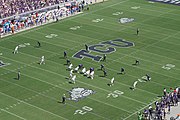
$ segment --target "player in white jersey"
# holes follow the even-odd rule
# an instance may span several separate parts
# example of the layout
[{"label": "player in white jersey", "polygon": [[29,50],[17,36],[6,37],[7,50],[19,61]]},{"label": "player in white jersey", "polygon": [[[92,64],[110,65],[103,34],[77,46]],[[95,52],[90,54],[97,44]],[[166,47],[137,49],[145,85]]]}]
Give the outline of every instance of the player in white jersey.
[{"label": "player in white jersey", "polygon": [[78,66],[73,70],[76,72],[78,72],[79,68],[79,66]]},{"label": "player in white jersey", "polygon": [[94,77],[94,71],[92,71],[89,76],[92,80]]},{"label": "player in white jersey", "polygon": [[83,74],[87,73],[86,72],[86,68],[84,67],[81,72]]},{"label": "player in white jersey", "polygon": [[73,70],[70,71],[69,79],[72,79],[73,75]]},{"label": "player in white jersey", "polygon": [[45,57],[43,55],[41,58],[40,65],[43,64],[45,64]]},{"label": "player in white jersey", "polygon": [[15,54],[18,53],[19,46],[16,46],[13,53]]},{"label": "player in white jersey", "polygon": [[76,75],[74,75],[71,80],[72,80],[72,83],[75,84],[76,79]]},{"label": "player in white jersey", "polygon": [[114,84],[114,77],[113,77],[110,82],[109,86],[113,86]]},{"label": "player in white jersey", "polygon": [[68,68],[66,69],[71,70],[73,66],[72,62],[68,67]]},{"label": "player in white jersey", "polygon": [[135,81],[133,84],[132,90],[134,90],[135,89],[138,82],[139,81]]}]

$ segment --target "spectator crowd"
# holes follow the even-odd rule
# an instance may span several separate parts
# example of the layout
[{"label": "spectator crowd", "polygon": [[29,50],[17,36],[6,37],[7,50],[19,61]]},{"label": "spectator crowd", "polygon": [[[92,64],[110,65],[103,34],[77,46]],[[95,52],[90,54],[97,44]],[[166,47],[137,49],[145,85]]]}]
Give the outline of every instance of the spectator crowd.
[{"label": "spectator crowd", "polygon": [[153,106],[153,104],[148,106],[148,108],[144,109],[145,110],[141,113],[140,111],[138,114],[138,120],[166,120],[166,115],[169,114],[170,114],[171,110],[172,107],[177,106],[178,106],[178,102],[180,101],[180,88],[177,87],[173,89],[171,88],[168,90],[167,91],[165,87],[163,91],[163,96],[162,96],[160,101],[156,101],[154,104]]},{"label": "spectator crowd", "polygon": [[30,11],[32,11],[37,9],[41,9],[41,8],[57,4],[63,3],[68,1],[70,0],[0,0],[0,19],[8,17],[14,15],[24,13]]},{"label": "spectator crowd", "polygon": [[[17,11],[21,13],[28,11],[35,10],[33,9],[38,9],[45,6],[57,4],[57,7],[52,10],[45,10],[40,12],[36,11],[26,15],[20,16],[17,18],[14,17],[9,19],[0,19],[0,36],[11,33],[17,32],[20,30],[34,26],[37,26],[48,22],[49,21],[57,21],[62,18],[65,17],[69,16],[76,13],[80,11],[79,4],[76,0],[73,0],[71,3],[71,0],[28,0],[2,0],[0,3],[4,5],[0,7],[1,18],[3,15],[3,18],[8,16],[16,14]],[[63,3],[63,6],[59,7],[59,3]],[[31,5],[29,4],[32,3]],[[43,2],[43,6],[42,4]]]}]

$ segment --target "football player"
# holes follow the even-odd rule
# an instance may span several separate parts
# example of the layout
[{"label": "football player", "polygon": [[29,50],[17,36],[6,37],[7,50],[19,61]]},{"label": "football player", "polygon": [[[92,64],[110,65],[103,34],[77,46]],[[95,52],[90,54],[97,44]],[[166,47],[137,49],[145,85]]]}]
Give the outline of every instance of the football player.
[{"label": "football player", "polygon": [[41,58],[40,65],[43,64],[45,64],[45,57],[43,55]]},{"label": "football player", "polygon": [[19,46],[16,46],[13,53],[15,54],[18,53]]}]

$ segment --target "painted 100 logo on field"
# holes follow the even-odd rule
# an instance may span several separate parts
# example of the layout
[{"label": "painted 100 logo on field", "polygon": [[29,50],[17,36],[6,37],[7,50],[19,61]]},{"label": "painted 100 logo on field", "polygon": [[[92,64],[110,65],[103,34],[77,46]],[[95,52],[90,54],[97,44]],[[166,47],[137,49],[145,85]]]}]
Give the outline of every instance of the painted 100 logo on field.
[{"label": "painted 100 logo on field", "polygon": [[110,54],[116,51],[116,48],[126,48],[134,46],[134,43],[132,42],[127,41],[123,39],[119,38],[119,39],[112,40],[99,43],[100,44],[90,45],[89,47],[89,51],[83,50],[83,49],[74,54],[73,57],[76,58],[83,59],[84,57],[89,58],[93,60],[98,62],[99,61],[102,59],[102,56],[98,55],[90,54],[90,52],[96,52],[102,54]]}]

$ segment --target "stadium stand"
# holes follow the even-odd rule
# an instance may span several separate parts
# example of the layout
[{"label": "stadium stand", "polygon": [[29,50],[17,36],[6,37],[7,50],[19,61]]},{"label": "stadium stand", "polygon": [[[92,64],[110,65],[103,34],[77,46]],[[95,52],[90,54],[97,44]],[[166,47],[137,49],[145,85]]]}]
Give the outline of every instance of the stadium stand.
[{"label": "stadium stand", "polygon": [[[170,88],[170,89],[166,91],[166,89],[164,89],[164,95],[162,96],[160,101],[156,101],[154,104],[150,105],[149,106],[148,108],[144,109],[143,114],[143,120],[168,120],[166,119],[170,117],[168,116],[171,116],[171,112],[172,110],[170,109],[176,109],[173,107],[177,107],[180,100],[180,88],[176,87],[175,89]],[[172,119],[170,120],[175,120],[175,117],[174,119],[170,118]],[[178,112],[180,111],[175,111]],[[177,112],[176,114],[178,114]]]},{"label": "stadium stand", "polygon": [[1,7],[0,5],[0,19],[8,17],[16,14],[20,14],[28,11],[32,11],[37,9],[41,9],[41,8],[57,4],[69,1],[67,0],[1,0],[0,3]]},{"label": "stadium stand", "polygon": [[[58,20],[68,16],[73,15],[80,11],[79,9],[78,2],[75,0],[74,1],[70,0],[44,0],[46,1],[38,0],[29,0],[27,3],[27,0],[24,2],[21,1],[23,0],[4,0],[0,3],[4,5],[2,6],[1,7],[1,17],[3,17],[3,19],[0,19],[0,37],[1,37],[10,33],[11,34],[12,32],[12,34],[21,30],[37,26],[54,21],[58,21]],[[32,4],[32,5],[30,4],[31,2]],[[18,14],[18,15],[15,14],[19,13]]]}]

